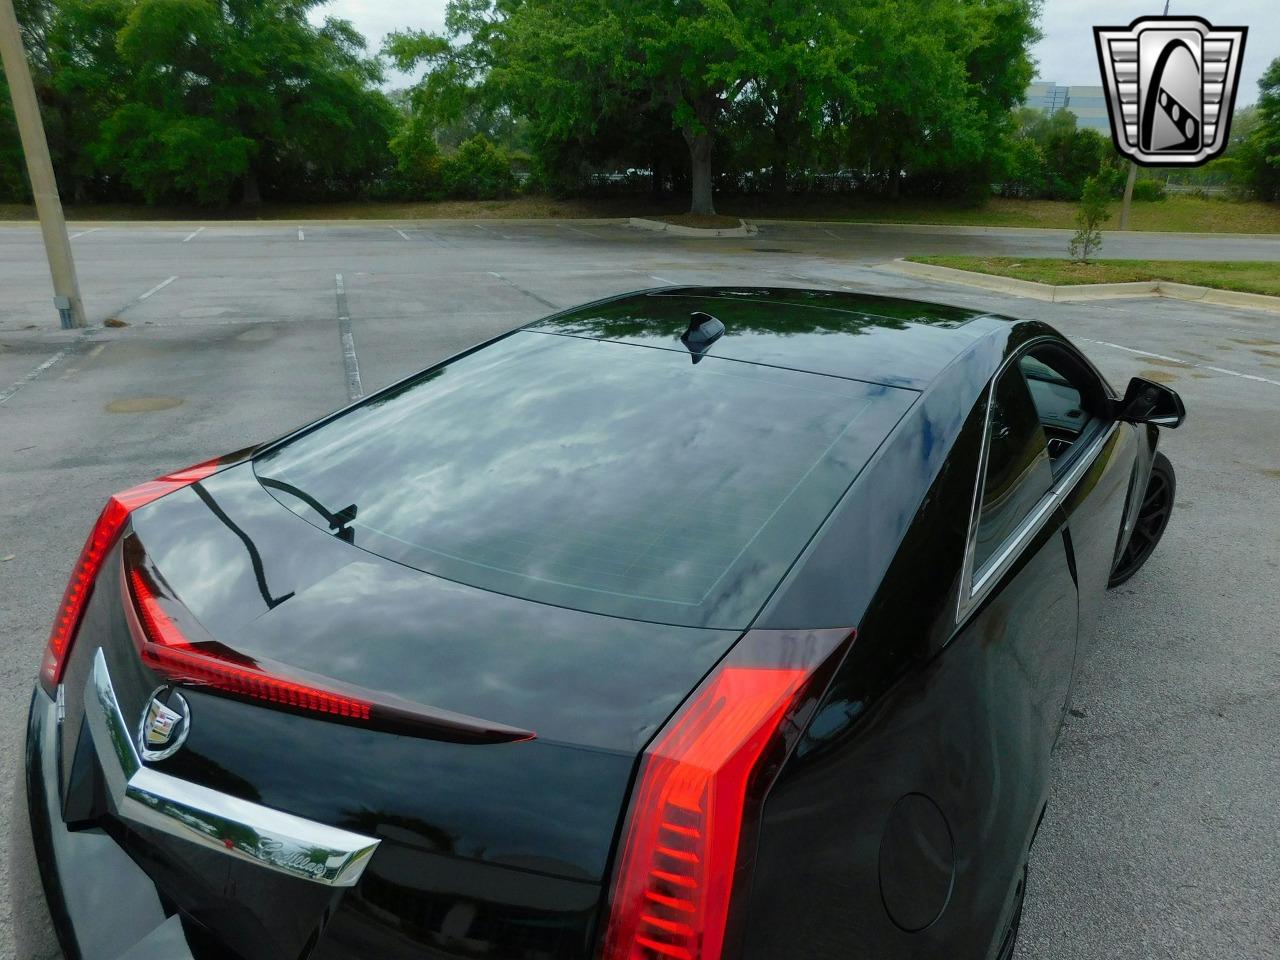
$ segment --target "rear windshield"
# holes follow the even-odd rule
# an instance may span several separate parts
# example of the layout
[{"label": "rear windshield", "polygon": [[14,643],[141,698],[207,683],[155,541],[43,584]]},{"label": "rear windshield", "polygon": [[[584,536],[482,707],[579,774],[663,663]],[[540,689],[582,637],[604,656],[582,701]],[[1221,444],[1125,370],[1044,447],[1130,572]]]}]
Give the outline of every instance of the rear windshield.
[{"label": "rear windshield", "polygon": [[361,548],[441,577],[527,599],[610,615],[688,625],[744,628],[915,394],[873,384],[706,357],[695,365],[689,353],[522,331],[491,346],[391,388],[337,418],[258,457],[254,468],[267,491],[300,516]]}]

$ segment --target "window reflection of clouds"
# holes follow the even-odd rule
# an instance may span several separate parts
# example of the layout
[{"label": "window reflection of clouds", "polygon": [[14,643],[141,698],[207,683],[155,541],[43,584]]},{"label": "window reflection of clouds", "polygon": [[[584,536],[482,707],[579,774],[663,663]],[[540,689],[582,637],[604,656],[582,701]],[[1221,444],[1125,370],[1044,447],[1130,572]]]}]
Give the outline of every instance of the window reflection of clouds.
[{"label": "window reflection of clouds", "polygon": [[[421,389],[403,391],[397,401],[356,411],[260,459],[258,473],[293,483],[324,504],[357,503],[356,543],[452,579],[526,595],[513,576],[582,593],[645,599],[695,606],[701,604],[783,506],[804,522],[788,560],[835,500],[830,495],[807,502],[795,492],[816,473],[843,474],[862,465],[861,444],[839,446],[847,429],[885,387],[712,358],[694,370],[683,356],[593,340],[523,333],[456,362]],[[592,599],[551,599],[589,609]],[[752,586],[765,590],[773,584],[764,573]],[[315,522],[298,504],[285,504]]]}]

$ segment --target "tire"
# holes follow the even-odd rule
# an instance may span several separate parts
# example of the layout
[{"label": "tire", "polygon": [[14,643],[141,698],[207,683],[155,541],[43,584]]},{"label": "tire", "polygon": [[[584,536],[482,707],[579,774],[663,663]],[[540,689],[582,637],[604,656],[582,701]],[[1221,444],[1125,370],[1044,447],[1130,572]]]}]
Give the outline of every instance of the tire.
[{"label": "tire", "polygon": [[1153,462],[1150,477],[1129,540],[1116,565],[1108,584],[1108,588],[1114,588],[1128,581],[1145,563],[1159,542],[1168,523],[1176,497],[1176,477],[1171,463],[1163,453],[1156,452]]},{"label": "tire", "polygon": [[1016,893],[1016,903],[1014,911],[995,960],[1012,960],[1015,954],[1025,901],[1029,870],[1028,866],[1024,865],[1022,874]]}]

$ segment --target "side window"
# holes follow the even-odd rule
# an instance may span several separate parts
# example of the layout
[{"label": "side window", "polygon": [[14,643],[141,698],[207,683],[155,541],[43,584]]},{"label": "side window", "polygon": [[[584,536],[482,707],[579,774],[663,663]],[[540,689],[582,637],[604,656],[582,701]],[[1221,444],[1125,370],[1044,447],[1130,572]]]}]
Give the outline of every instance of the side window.
[{"label": "side window", "polygon": [[1066,460],[1074,444],[1094,418],[1089,413],[1088,382],[1080,383],[1085,374],[1051,352],[1033,352],[1020,359],[1018,364],[1026,380],[1041,424],[1046,434],[1049,456],[1055,467]]},{"label": "side window", "polygon": [[1022,371],[1018,365],[1010,365],[996,384],[990,408],[985,469],[977,527],[973,569],[975,576],[1032,511],[1051,487],[1052,479],[1045,432]]}]

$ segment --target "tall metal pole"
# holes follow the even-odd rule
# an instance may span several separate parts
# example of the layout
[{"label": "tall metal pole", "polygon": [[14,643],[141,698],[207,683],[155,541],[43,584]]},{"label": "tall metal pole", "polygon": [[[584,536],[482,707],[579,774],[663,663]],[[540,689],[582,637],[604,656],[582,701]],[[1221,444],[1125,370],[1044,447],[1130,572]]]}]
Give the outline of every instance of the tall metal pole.
[{"label": "tall metal pole", "polygon": [[[1133,193],[1137,172],[1137,164],[1131,161],[1129,167],[1127,179],[1123,197],[1119,225],[1120,230],[1127,230]],[[1168,16],[1170,0],[1165,1],[1163,15]]]},{"label": "tall metal pole", "polygon": [[1130,160],[1129,169],[1125,186],[1119,223],[1119,230],[1128,230],[1128,224],[1133,192],[1137,173],[1137,164]]},{"label": "tall metal pole", "polygon": [[85,327],[87,325],[68,236],[45,134],[12,0],[0,0],[0,54],[8,84],[49,264],[61,328]]}]

